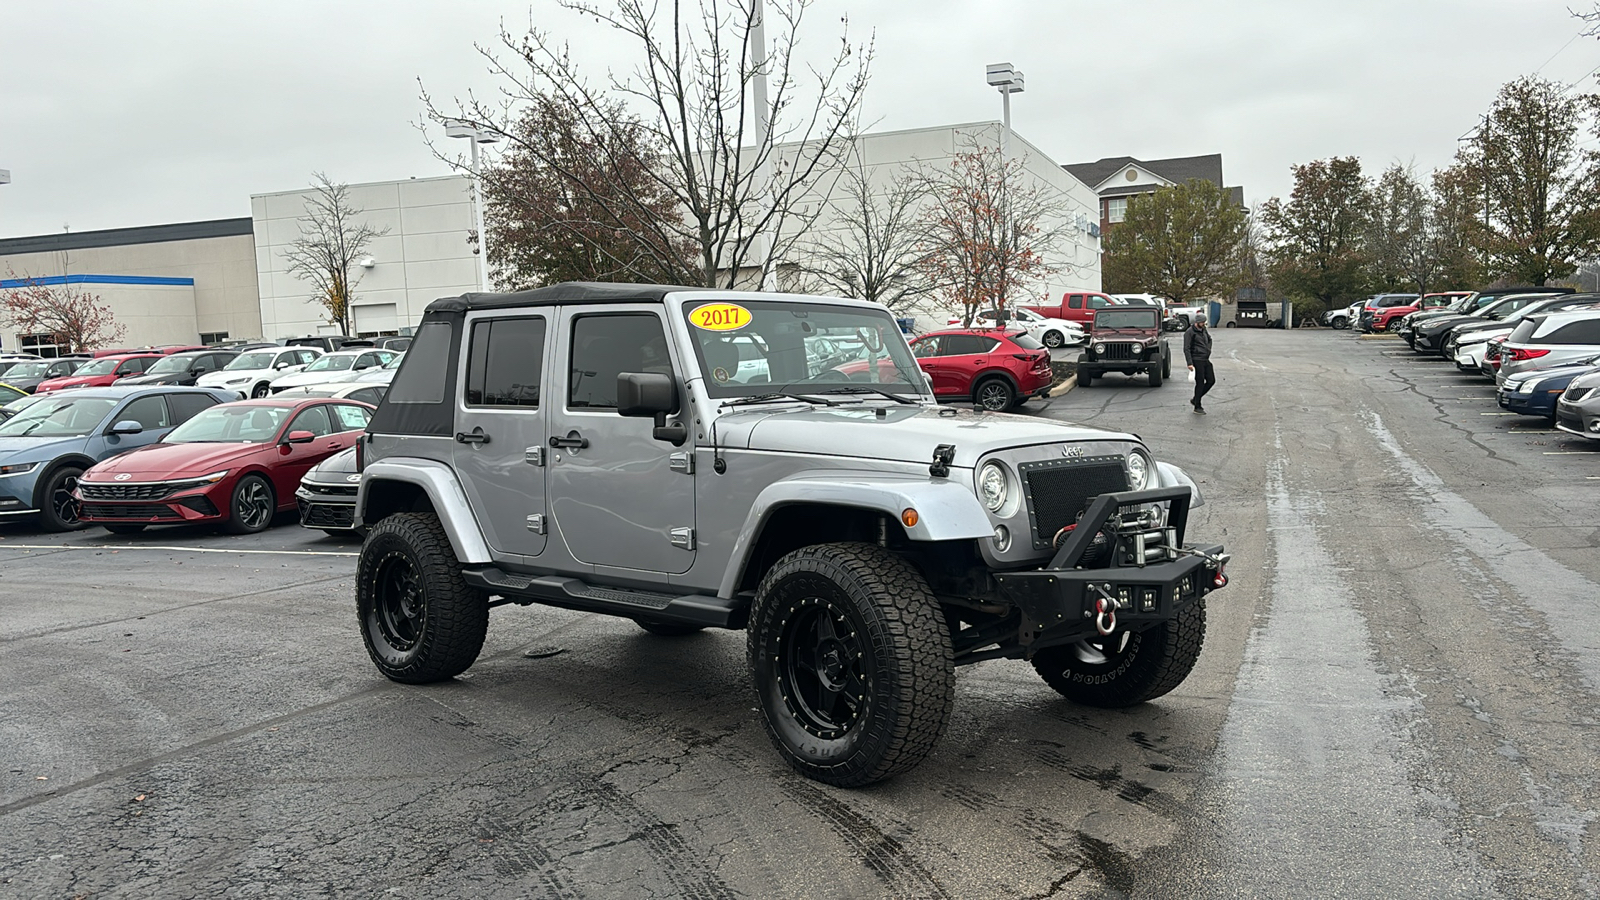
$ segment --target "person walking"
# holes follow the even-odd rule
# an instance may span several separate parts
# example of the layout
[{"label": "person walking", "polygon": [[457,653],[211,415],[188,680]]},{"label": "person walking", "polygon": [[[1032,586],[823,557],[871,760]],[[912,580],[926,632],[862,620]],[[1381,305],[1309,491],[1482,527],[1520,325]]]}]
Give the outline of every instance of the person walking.
[{"label": "person walking", "polygon": [[1206,414],[1201,401],[1215,383],[1214,369],[1210,359],[1212,347],[1212,340],[1206,317],[1203,313],[1194,317],[1192,327],[1185,332],[1183,343],[1184,356],[1189,370],[1195,373],[1195,392],[1191,404],[1195,413]]}]

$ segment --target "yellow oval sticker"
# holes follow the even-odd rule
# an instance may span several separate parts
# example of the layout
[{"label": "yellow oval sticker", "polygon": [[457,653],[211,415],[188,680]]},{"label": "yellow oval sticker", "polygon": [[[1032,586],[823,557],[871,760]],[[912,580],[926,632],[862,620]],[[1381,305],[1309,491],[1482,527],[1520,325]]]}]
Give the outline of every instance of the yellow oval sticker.
[{"label": "yellow oval sticker", "polygon": [[744,327],[752,322],[752,314],[746,308],[732,303],[721,302],[703,305],[694,309],[690,314],[690,321],[697,328],[713,331],[730,331]]}]

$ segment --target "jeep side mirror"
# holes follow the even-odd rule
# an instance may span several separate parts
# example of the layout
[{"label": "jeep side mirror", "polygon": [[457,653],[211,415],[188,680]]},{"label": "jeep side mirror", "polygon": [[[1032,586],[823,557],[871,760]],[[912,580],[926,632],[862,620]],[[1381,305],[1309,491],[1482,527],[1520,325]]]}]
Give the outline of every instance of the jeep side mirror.
[{"label": "jeep side mirror", "polygon": [[122,420],[115,423],[109,433],[116,435],[128,435],[139,434],[144,430],[142,424],[135,420]]},{"label": "jeep side mirror", "polygon": [[625,372],[617,375],[617,410],[619,415],[626,417],[654,417],[654,426],[652,435],[655,440],[666,441],[680,447],[687,438],[687,427],[681,424],[668,426],[666,421],[667,415],[676,412],[679,406],[676,387],[669,374]]},{"label": "jeep side mirror", "polygon": [[313,432],[306,430],[296,430],[289,433],[286,439],[286,443],[291,444],[306,444],[311,443],[315,440],[315,436]]}]

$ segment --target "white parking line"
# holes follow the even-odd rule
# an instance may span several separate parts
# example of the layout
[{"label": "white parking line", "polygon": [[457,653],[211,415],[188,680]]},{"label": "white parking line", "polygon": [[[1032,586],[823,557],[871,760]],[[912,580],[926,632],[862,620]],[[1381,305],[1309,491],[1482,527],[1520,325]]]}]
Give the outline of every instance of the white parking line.
[{"label": "white parking line", "polygon": [[1520,414],[1510,412],[1480,412],[1480,416],[1515,416]]},{"label": "white parking line", "polygon": [[1543,451],[1543,455],[1595,455],[1593,451]]},{"label": "white parking line", "polygon": [[204,548],[158,545],[75,545],[69,544],[53,545],[14,544],[0,540],[0,551],[8,549],[37,550],[106,550],[119,551],[132,550],[227,554],[284,555],[309,556],[358,557],[359,552],[238,549]]}]

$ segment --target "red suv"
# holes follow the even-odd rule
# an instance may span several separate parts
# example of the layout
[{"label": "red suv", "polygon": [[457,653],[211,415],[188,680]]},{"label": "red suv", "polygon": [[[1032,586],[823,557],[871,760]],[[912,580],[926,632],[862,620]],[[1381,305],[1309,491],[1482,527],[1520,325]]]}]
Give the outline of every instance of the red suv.
[{"label": "red suv", "polygon": [[160,353],[143,352],[96,357],[74,371],[71,375],[43,381],[35,392],[41,394],[64,389],[87,387],[101,387],[113,385],[119,380],[128,376],[141,374],[154,362],[162,358]]},{"label": "red suv", "polygon": [[1371,326],[1372,332],[1385,332],[1391,329],[1400,318],[1419,311],[1430,311],[1447,307],[1468,294],[1468,292],[1444,292],[1424,295],[1420,299],[1405,305],[1387,307],[1374,310]]},{"label": "red suv", "polygon": [[921,367],[930,377],[935,395],[940,400],[969,400],[987,410],[1006,411],[1019,407],[1029,398],[1046,396],[1053,379],[1049,350],[1023,330],[975,329],[954,329],[928,333],[910,343]]}]

